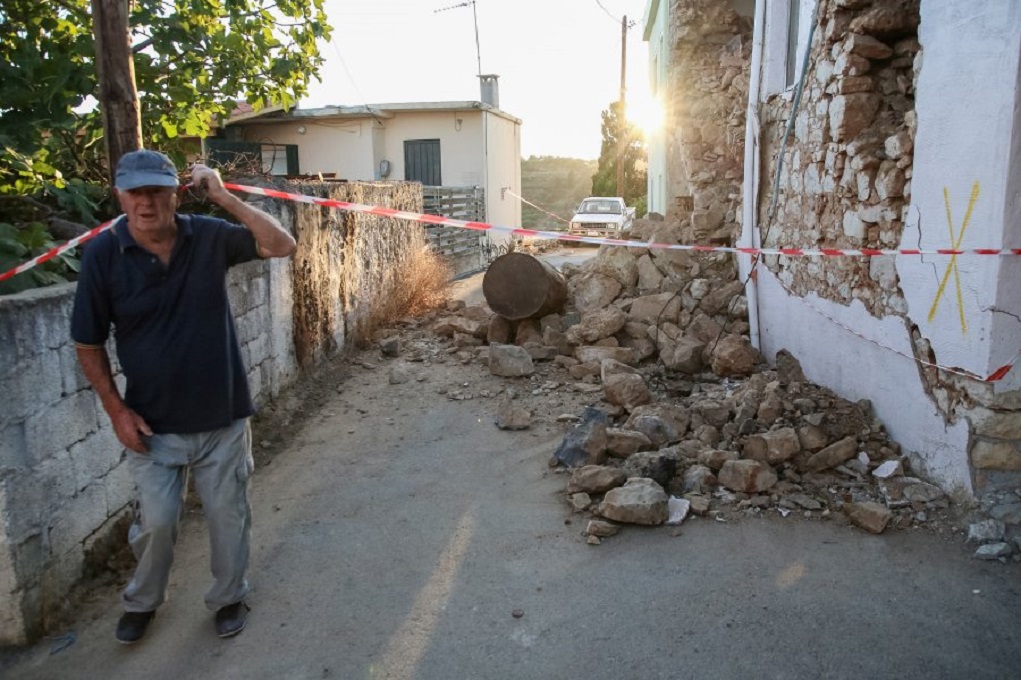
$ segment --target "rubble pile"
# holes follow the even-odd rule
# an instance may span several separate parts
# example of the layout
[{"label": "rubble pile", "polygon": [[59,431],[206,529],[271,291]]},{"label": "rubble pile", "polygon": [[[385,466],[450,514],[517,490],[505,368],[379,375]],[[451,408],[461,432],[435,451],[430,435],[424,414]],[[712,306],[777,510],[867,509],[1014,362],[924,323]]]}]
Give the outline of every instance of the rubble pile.
[{"label": "rubble pile", "polygon": [[[431,321],[432,330],[450,340],[449,353],[463,363],[484,362],[492,376],[531,380],[530,395],[537,399],[564,389],[585,396],[592,404],[581,413],[561,413],[555,420],[576,422],[551,458],[550,465],[570,473],[566,498],[574,511],[592,516],[584,532],[594,545],[626,524],[679,524],[687,514],[725,520],[768,513],[838,520],[877,534],[889,529],[946,523],[950,501],[941,489],[918,476],[896,442],[890,440],[867,400],[852,403],[806,380],[795,356],[779,351],[774,370],[766,366],[747,338],[745,293],[729,258],[678,251],[603,247],[597,256],[580,267],[564,266],[570,296],[564,313],[513,322],[495,314],[485,305],[450,304],[445,314]],[[980,543],[978,558],[1021,560],[1021,497],[999,500],[1000,516],[972,525],[968,540]],[[510,388],[500,407],[496,424],[503,429],[526,429],[534,418],[526,405],[528,391]],[[645,241],[677,242],[664,222],[640,221],[637,236]]]}]

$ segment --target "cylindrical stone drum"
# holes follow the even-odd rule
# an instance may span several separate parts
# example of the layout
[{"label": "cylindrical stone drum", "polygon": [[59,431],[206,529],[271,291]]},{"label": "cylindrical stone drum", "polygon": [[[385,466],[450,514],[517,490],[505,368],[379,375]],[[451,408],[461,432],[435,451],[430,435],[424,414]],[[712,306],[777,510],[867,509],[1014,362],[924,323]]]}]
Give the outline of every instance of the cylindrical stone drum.
[{"label": "cylindrical stone drum", "polygon": [[536,318],[561,311],[567,298],[567,289],[565,277],[552,266],[524,253],[512,252],[501,256],[492,262],[484,276],[482,286],[484,296],[491,309],[498,314],[510,320]]}]

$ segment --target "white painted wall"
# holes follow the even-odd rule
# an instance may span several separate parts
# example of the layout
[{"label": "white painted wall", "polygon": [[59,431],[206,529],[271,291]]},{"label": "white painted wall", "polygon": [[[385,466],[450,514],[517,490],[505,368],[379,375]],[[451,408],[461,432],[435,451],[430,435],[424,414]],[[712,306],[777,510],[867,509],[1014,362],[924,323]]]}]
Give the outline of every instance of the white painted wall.
[{"label": "white painted wall", "polygon": [[659,129],[649,132],[647,143],[648,149],[647,192],[648,197],[647,211],[667,215],[667,156],[666,131],[671,124],[668,77],[670,60],[668,40],[668,16],[670,0],[649,0],[646,7],[644,20],[645,28],[643,38],[648,44],[649,55],[648,60],[650,93],[664,109],[663,124]]},{"label": "white painted wall", "polygon": [[[307,119],[283,121],[278,123],[250,125],[244,128],[244,141],[283,144],[294,144],[299,146],[299,168],[301,173],[336,173],[336,178],[352,180],[374,180],[373,170],[379,166],[375,161],[373,139],[373,127],[377,125],[373,119],[344,119],[321,120]],[[305,128],[306,134],[299,134],[298,128]]]},{"label": "white painted wall", "polygon": [[[1018,110],[1019,55],[1021,51],[1021,4],[1015,0],[989,0],[979,3],[963,3],[946,0],[923,0],[919,37],[922,47],[916,97],[918,126],[915,144],[911,210],[901,247],[946,248],[952,245],[943,192],[948,194],[954,234],[959,238],[973,188],[977,195],[961,248],[990,247],[1021,243],[1021,171],[1017,168],[1021,154],[1021,115]],[[986,376],[1021,350],[1021,264],[1017,257],[962,256],[956,259],[957,270],[948,279],[934,316],[929,317],[940,284],[951,261],[949,257],[898,258],[897,269],[913,321],[932,345],[939,363]],[[1021,367],[996,387],[1000,390],[1021,388]]]},{"label": "white painted wall", "polygon": [[482,111],[430,111],[397,113],[384,124],[384,152],[394,167],[390,179],[405,180],[404,142],[408,140],[427,139],[440,139],[442,185],[447,186],[482,186],[484,180],[482,124]]},{"label": "white painted wall", "polygon": [[[923,471],[948,489],[972,490],[968,464],[968,430],[964,418],[949,426],[924,389],[912,354],[908,324],[913,322],[931,343],[938,363],[984,376],[1009,360],[1021,347],[1021,262],[1019,258],[959,257],[957,263],[967,330],[961,328],[955,275],[950,277],[933,320],[928,316],[950,257],[897,257],[896,266],[908,305],[907,317],[874,318],[856,301],[848,308],[813,296],[803,299],[789,297],[766,267],[758,267],[760,322],[763,354],[770,357],[784,347],[798,357],[809,380],[828,386],[849,399],[869,398],[894,439],[921,464]],[[949,195],[955,234],[959,233],[975,182],[980,188],[961,248],[1015,246],[1021,241],[1021,116],[1019,88],[1021,53],[1021,4],[1013,0],[962,3],[945,0],[923,0],[919,38],[923,48],[917,72],[916,112],[918,121],[910,205],[902,247],[945,248],[951,244],[944,200],[944,187]],[[1021,367],[1016,367],[997,388],[997,392],[1021,388]],[[862,338],[825,317],[855,330]]]},{"label": "white painted wall", "polygon": [[[367,181],[380,179],[379,164],[384,159],[390,161],[391,171],[386,180],[405,180],[404,141],[418,139],[439,139],[441,152],[441,177],[443,186],[481,186],[486,190],[488,222],[518,229],[521,225],[521,203],[502,189],[508,189],[515,194],[521,194],[520,163],[520,121],[504,114],[482,109],[459,110],[393,110],[377,118],[303,117],[263,124],[249,124],[244,129],[244,141],[299,145],[299,170],[303,173],[335,173],[336,178]],[[494,233],[495,241],[504,242],[510,236]]]},{"label": "white painted wall", "polygon": [[[521,202],[514,195],[521,195],[521,171],[520,126],[510,120],[487,112],[484,123],[488,140],[486,151],[487,167],[485,188],[487,199],[487,222],[494,225],[521,228]],[[489,235],[494,244],[499,245],[511,239],[509,233],[491,232]]]},{"label": "white painted wall", "polygon": [[[948,427],[931,400],[925,395],[916,362],[911,358],[910,337],[902,319],[890,316],[880,321],[871,316],[857,300],[845,307],[812,295],[804,299],[789,296],[769,269],[758,266],[760,336],[764,355],[771,358],[781,349],[786,349],[799,359],[808,381],[827,386],[849,400],[870,399],[878,416],[892,437],[922,465],[926,476],[938,480],[945,489],[959,488],[971,494],[971,485],[967,461],[968,427],[963,421]],[[828,319],[833,319],[869,338],[864,340]]]}]

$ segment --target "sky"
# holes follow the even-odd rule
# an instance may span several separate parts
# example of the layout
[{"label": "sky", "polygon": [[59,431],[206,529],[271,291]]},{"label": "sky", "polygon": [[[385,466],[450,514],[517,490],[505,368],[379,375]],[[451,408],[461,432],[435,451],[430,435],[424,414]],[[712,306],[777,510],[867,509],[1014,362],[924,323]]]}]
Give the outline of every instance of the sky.
[{"label": "sky", "polygon": [[334,29],[331,42],[320,45],[325,64],[320,73],[323,83],[313,82],[308,96],[299,103],[300,108],[406,102],[480,100],[479,57],[483,74],[498,74],[500,109],[522,120],[521,147],[522,156],[541,155],[597,159],[601,141],[601,112],[619,98],[621,63],[621,17],[635,24],[628,30],[626,82],[629,112],[646,111],[650,106],[647,69],[648,44],[642,41],[644,0],[475,0],[478,25],[478,51],[476,45],[472,6],[460,0],[325,0],[325,10]]}]

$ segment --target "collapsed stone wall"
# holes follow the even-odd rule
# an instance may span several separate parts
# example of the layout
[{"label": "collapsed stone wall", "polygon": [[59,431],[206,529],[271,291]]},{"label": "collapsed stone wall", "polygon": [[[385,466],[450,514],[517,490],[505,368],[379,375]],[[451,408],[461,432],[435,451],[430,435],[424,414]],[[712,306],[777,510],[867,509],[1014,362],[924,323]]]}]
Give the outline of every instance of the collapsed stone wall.
[{"label": "collapsed stone wall", "polygon": [[[902,239],[911,193],[912,152],[915,127],[914,97],[915,57],[918,53],[919,0],[901,0],[873,5],[870,0],[822,0],[801,98],[789,144],[779,149],[793,107],[789,94],[772,96],[762,109],[763,178],[758,215],[763,246],[854,248],[898,248]],[[876,317],[908,311],[892,257],[803,259],[771,256],[766,263],[789,290],[801,297],[810,292],[844,305],[857,298]],[[770,217],[772,182],[781,153],[783,158],[775,216]]]},{"label": "collapsed stone wall", "polygon": [[[790,94],[773,96],[764,104],[762,140],[765,160],[758,213],[762,242],[766,246],[853,248],[899,248],[905,241],[905,224],[909,222],[916,117],[914,95],[921,55],[919,0],[822,0],[801,99],[789,145],[779,148],[792,107]],[[1002,510],[1001,495],[1021,486],[1021,406],[1017,393],[998,393],[986,382],[940,371],[921,362],[937,363],[928,341],[910,318],[893,257],[805,259],[807,258],[765,257],[766,264],[788,291],[802,298],[812,293],[843,306],[858,299],[874,317],[901,316],[911,337],[924,390],[948,424],[966,420],[969,426],[968,458],[975,497],[998,512],[1021,516],[1021,508]],[[778,196],[772,196],[772,179],[782,156]],[[776,213],[771,218],[770,207],[775,197]]]},{"label": "collapsed stone wall", "polygon": [[673,0],[670,13],[671,44],[666,106],[667,208],[666,221],[681,223],[687,243],[734,244],[740,232],[740,209],[745,129],[745,112],[748,94],[752,27],[751,21],[718,0]]},{"label": "collapsed stone wall", "polygon": [[[63,615],[69,595],[95,555],[124,542],[123,523],[133,496],[133,485],[118,442],[102,407],[79,369],[68,329],[75,285],[67,284],[0,297],[0,477],[0,646],[23,644],[40,636]],[[400,265],[425,245],[421,226],[373,216],[346,214],[306,204],[262,201],[263,207],[278,215],[285,227],[297,235],[299,249],[293,258],[251,262],[231,269],[227,284],[241,351],[256,404],[262,406],[298,377],[301,368],[312,366],[349,342],[350,330],[370,314],[369,308],[401,279]],[[305,185],[298,190],[329,197],[418,211],[422,197],[407,185],[348,185],[328,187]],[[112,339],[108,348],[119,385],[123,387]]]}]

